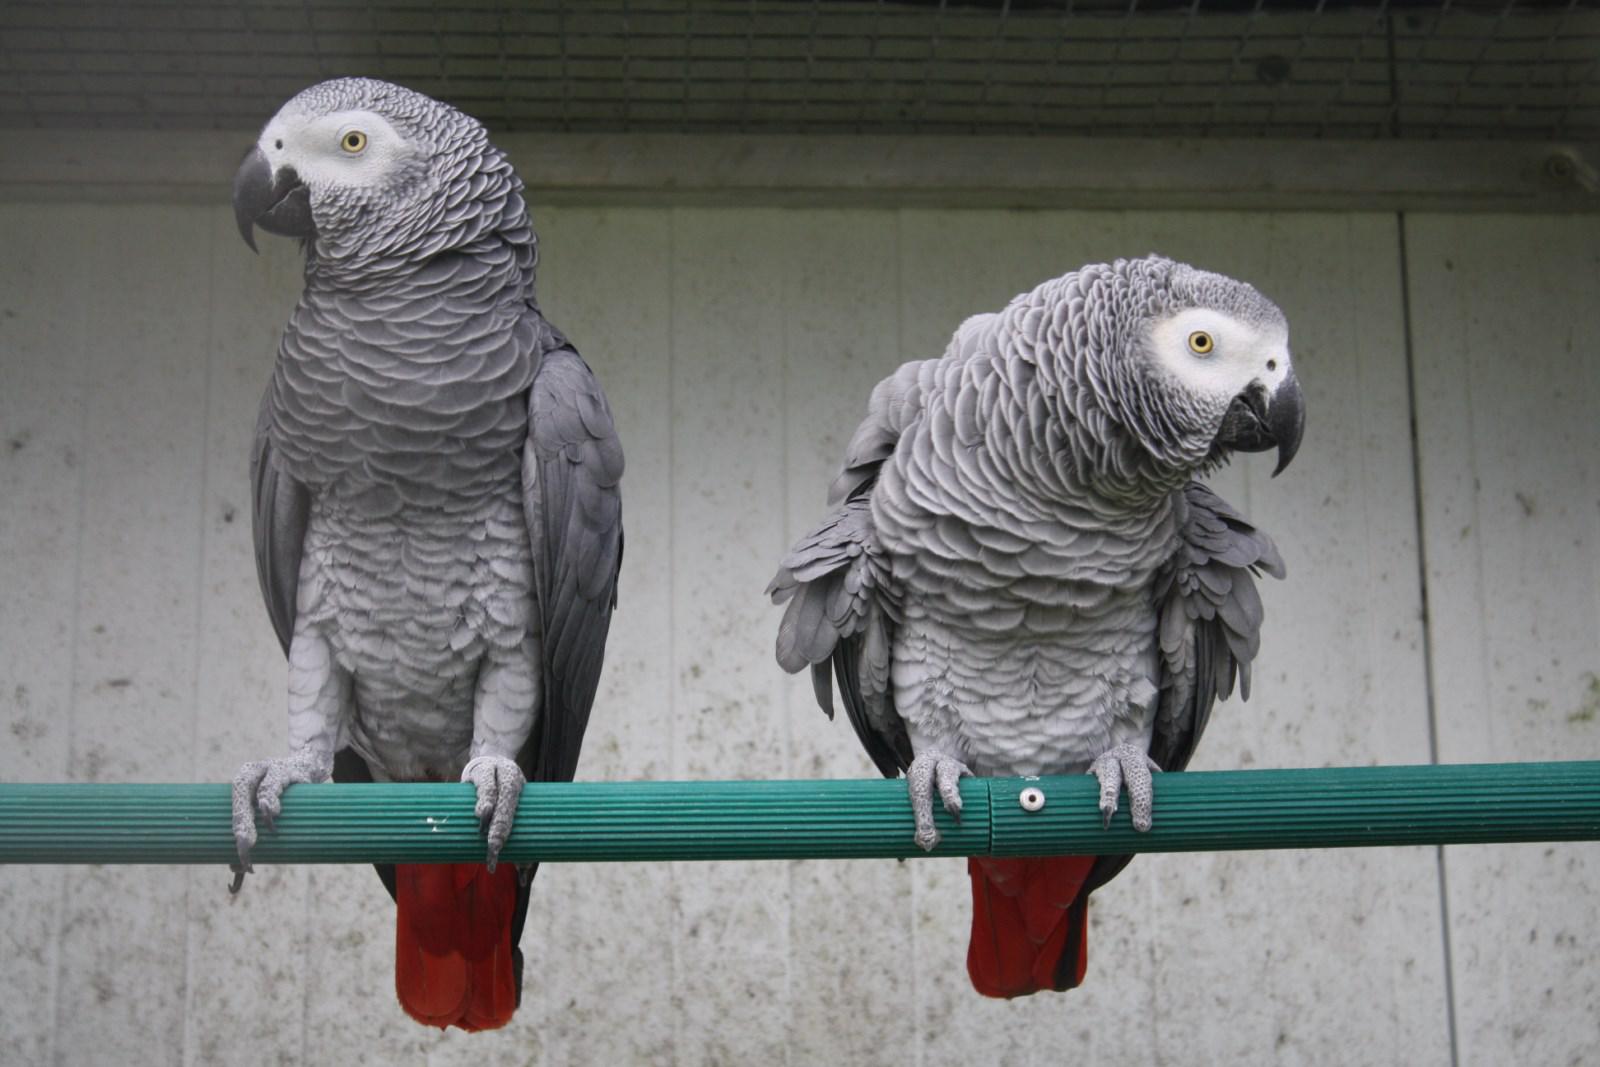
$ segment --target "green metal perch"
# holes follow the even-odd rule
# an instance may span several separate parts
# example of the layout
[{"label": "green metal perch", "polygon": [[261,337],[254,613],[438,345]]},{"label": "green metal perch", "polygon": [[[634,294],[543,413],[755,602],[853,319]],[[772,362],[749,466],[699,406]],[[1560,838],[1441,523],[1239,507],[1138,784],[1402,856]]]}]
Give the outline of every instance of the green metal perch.
[{"label": "green metal perch", "polygon": [[[1098,854],[1600,839],[1600,761],[1200,772],[1158,776],[1154,829],[1144,835],[1133,832],[1124,808],[1105,830],[1096,809],[1096,782],[1087,776],[963,780],[961,823],[938,811],[944,839],[933,855]],[[514,862],[909,857],[923,854],[912,845],[912,820],[903,780],[849,780],[539,783],[527,785],[504,860]],[[0,784],[0,863],[228,863],[234,858],[228,785]],[[484,849],[468,784],[296,785],[287,792],[276,832],[263,832],[252,858],[259,863],[454,862],[482,859]]]}]

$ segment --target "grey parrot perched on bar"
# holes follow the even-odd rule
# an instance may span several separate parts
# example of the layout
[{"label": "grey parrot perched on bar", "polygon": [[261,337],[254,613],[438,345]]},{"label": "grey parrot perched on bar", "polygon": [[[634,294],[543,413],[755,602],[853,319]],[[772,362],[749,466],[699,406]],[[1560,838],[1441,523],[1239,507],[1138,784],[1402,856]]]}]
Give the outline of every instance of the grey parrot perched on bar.
[{"label": "grey parrot perched on bar", "polygon": [[240,232],[254,249],[253,228],[304,240],[306,284],[284,333],[259,417],[251,463],[256,561],[267,610],[288,659],[289,755],[243,765],[235,780],[233,822],[242,880],[260,818],[270,826],[285,788],[300,781],[471,781],[486,831],[486,864],[379,866],[379,874],[397,902],[396,990],[404,1009],[422,1023],[474,1030],[504,1025],[521,997],[522,931],[533,868],[496,867],[525,780],[571,780],[597,686],[623,552],[620,494],[624,458],[605,395],[573,345],[540,314],[534,292],[537,245],[516,173],[474,118],[423,95],[382,81],[348,77],[312,86],[290,99],[265,127],[236,173],[232,199]]},{"label": "grey parrot perched on bar", "polygon": [[[1019,296],[999,313],[974,316],[959,326],[942,358],[905,364],[876,387],[829,494],[827,516],[786,555],[768,591],[785,608],[777,640],[777,661],[791,674],[811,666],[818,702],[832,717],[834,676],[854,730],[883,775],[907,774],[917,846],[935,847],[934,795],[959,816],[959,777],[1094,773],[1107,824],[1125,787],[1135,828],[1151,827],[1155,770],[1185,767],[1217,698],[1247,687],[1263,614],[1253,575],[1283,576],[1283,564],[1271,540],[1197,480],[1239,451],[1278,450],[1277,474],[1292,460],[1301,440],[1305,414],[1282,312],[1250,285],[1159,257],[1085,266]],[[969,978],[982,994],[1005,997],[1076,987],[1085,976],[1087,899],[1132,857],[971,858],[974,915],[968,953]]]}]

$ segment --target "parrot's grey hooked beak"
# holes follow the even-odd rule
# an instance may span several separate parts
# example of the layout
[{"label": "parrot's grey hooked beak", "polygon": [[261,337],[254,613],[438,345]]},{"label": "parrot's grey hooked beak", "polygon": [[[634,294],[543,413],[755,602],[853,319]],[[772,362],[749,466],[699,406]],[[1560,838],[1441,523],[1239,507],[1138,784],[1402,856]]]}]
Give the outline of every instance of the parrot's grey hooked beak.
[{"label": "parrot's grey hooked beak", "polygon": [[1276,390],[1269,396],[1264,385],[1255,381],[1233,400],[1226,412],[1215,442],[1235,451],[1257,452],[1277,447],[1278,461],[1273,473],[1274,477],[1287,467],[1297,453],[1303,434],[1305,419],[1304,398],[1292,369]]},{"label": "parrot's grey hooked beak", "polygon": [[243,238],[253,251],[257,249],[253,236],[253,226],[258,225],[267,232],[290,237],[311,237],[316,233],[309,201],[309,192],[292,167],[284,167],[275,172],[258,145],[251,149],[242,160],[233,182],[232,201],[239,230]]}]

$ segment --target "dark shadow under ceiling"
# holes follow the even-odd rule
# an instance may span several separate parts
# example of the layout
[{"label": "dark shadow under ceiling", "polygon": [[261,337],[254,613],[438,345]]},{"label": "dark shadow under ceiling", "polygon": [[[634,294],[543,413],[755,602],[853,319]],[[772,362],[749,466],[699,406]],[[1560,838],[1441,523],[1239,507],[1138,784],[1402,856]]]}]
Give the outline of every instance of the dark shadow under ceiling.
[{"label": "dark shadow under ceiling", "polygon": [[1394,138],[1600,139],[1600,2],[1369,4],[1226,0],[1085,2],[829,2],[794,0],[424,4],[326,0],[256,3],[161,0],[114,2],[7,0],[0,8],[0,127],[255,129],[298,88],[328,77],[356,73],[393,80],[447,100],[502,130]]}]

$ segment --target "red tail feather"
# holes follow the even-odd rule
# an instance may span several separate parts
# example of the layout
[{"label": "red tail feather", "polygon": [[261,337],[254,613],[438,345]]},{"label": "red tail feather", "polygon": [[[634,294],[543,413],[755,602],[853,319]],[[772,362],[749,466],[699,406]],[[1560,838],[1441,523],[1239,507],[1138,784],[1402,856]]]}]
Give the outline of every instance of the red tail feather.
[{"label": "red tail feather", "polygon": [[1079,901],[1080,891],[1095,857],[1002,858],[973,858],[969,860],[974,910],[967,969],[975,988],[985,996],[1016,997],[1045,989],[1066,990],[1080,984],[1086,969],[1087,900]]},{"label": "red tail feather", "polygon": [[498,1028],[510,1020],[517,1003],[511,930],[518,889],[516,867],[504,863],[492,875],[482,863],[447,865],[396,865],[397,898],[396,987],[401,1006],[417,1021],[442,1028],[452,1025],[471,1031]]}]

